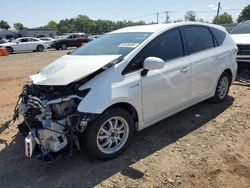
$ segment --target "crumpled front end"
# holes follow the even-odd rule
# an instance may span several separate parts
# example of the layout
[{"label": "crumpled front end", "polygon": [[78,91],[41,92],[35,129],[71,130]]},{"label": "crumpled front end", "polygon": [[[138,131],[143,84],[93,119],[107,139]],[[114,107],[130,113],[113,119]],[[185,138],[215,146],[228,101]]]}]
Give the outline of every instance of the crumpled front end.
[{"label": "crumpled front end", "polygon": [[77,107],[80,102],[88,93],[91,89],[87,89],[83,91],[79,91],[76,84],[65,86],[42,86],[31,84],[26,84],[23,89],[18,107],[18,114],[24,117],[24,121],[19,127],[19,131],[26,136],[25,141],[25,153],[27,157],[33,156],[37,158],[47,159],[49,160],[59,153],[75,146],[80,150],[80,145],[78,140],[79,136],[85,129],[87,125],[87,121],[91,121],[96,117],[92,113],[91,115],[78,112]]}]

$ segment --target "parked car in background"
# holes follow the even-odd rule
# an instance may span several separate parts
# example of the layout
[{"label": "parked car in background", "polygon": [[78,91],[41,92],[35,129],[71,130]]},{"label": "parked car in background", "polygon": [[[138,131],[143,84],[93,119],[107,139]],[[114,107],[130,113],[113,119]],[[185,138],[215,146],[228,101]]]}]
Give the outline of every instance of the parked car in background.
[{"label": "parked car in background", "polygon": [[0,38],[0,44],[4,43],[6,41],[2,38]]},{"label": "parked car in background", "polygon": [[67,147],[73,147],[73,142],[80,149],[81,145],[87,147],[90,156],[100,159],[109,159],[120,155],[126,148],[133,137],[134,133],[199,102],[209,99],[217,103],[224,101],[227,97],[231,83],[235,80],[237,68],[236,58],[237,48],[231,37],[223,27],[210,24],[195,23],[183,23],[161,24],[128,27],[104,35],[60,58],[31,77],[32,82],[24,87],[18,109],[19,114],[23,116],[26,121],[19,128],[27,136],[25,140],[26,156],[30,157],[35,155],[42,156],[58,154]]},{"label": "parked car in background", "polygon": [[0,44],[10,42],[11,40],[12,39],[0,38]]},{"label": "parked car in background", "polygon": [[45,41],[46,41],[48,45],[48,48],[51,48],[52,42],[55,40],[53,38],[47,37],[43,37],[39,38],[40,40]]},{"label": "parked car in background", "polygon": [[250,19],[239,24],[231,31],[231,35],[235,43],[237,44],[238,48],[237,60],[238,64],[238,76],[241,77],[246,77],[250,78]]},{"label": "parked car in background", "polygon": [[57,50],[61,49],[64,50],[68,48],[69,47],[80,47],[82,44],[87,43],[93,40],[94,39],[90,39],[87,34],[79,33],[72,33],[74,34],[70,34],[53,41],[51,47],[56,49]]},{"label": "parked car in background", "polygon": [[48,45],[46,41],[43,41],[37,38],[31,37],[22,37],[24,38],[19,38],[10,42],[5,43],[1,44],[0,43],[0,47],[4,47],[8,50],[9,54],[12,54],[14,52],[28,51],[32,51],[41,52],[48,47]]}]

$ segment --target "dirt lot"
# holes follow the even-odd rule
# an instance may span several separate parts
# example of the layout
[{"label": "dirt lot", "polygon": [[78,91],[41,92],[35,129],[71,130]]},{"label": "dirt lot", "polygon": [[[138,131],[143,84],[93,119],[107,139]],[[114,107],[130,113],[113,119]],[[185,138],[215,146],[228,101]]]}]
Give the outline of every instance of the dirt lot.
[{"label": "dirt lot", "polygon": [[[4,131],[0,136],[0,177],[1,187],[126,187],[219,187],[250,188],[250,88],[236,83],[231,88],[230,95],[227,101],[220,104],[212,104],[208,102],[202,102],[141,132],[137,135],[129,148],[122,156],[110,161],[90,161],[86,153],[73,152],[73,156],[66,155],[55,161],[48,163],[30,159],[24,158],[24,145],[22,136],[17,133],[16,125]],[[0,57],[0,124],[10,118],[15,102],[23,84],[27,81],[28,75],[36,73],[40,69],[68,51],[48,51],[50,52],[17,54],[6,57]]]}]

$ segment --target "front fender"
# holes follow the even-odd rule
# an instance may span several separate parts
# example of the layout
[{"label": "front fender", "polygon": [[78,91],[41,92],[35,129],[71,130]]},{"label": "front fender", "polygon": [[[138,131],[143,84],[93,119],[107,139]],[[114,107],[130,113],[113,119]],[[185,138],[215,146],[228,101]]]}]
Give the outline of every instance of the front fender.
[{"label": "front fender", "polygon": [[138,121],[142,121],[143,119],[142,114],[141,99],[141,95],[140,88],[135,88],[130,90],[124,89],[123,92],[119,89],[118,90],[114,89],[114,90],[105,88],[107,89],[105,91],[104,87],[101,93],[101,90],[92,90],[83,98],[79,104],[77,109],[79,112],[86,113],[100,114],[102,113],[108,108],[113,105],[120,103],[125,103],[129,104],[134,107],[137,112],[138,116]]}]

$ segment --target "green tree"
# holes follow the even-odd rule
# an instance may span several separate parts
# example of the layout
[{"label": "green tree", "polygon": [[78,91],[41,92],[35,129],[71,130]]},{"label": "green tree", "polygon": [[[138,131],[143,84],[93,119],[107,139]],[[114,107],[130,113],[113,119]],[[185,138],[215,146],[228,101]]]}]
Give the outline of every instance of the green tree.
[{"label": "green tree", "polygon": [[9,22],[7,22],[3,20],[1,20],[0,23],[0,28],[3,29],[9,29],[10,27],[8,23]]},{"label": "green tree", "polygon": [[14,28],[17,30],[23,30],[25,28],[22,23],[17,22],[17,23],[14,24]]},{"label": "green tree", "polygon": [[183,22],[183,20],[181,19],[176,19],[178,20],[174,20],[173,23]]},{"label": "green tree", "polygon": [[53,29],[57,29],[57,23],[56,22],[52,20],[53,21],[50,21],[46,26],[45,24],[44,28]]},{"label": "green tree", "polygon": [[233,19],[231,15],[225,12],[223,14],[219,15],[218,20],[217,21],[217,16],[214,17],[213,22],[215,24],[228,24],[233,23]]},{"label": "green tree", "polygon": [[250,5],[249,5],[245,7],[240,14],[237,20],[238,24],[239,23],[245,20],[250,20]]},{"label": "green tree", "polygon": [[[119,21],[115,22],[108,20],[93,20],[88,17],[85,15],[78,15],[77,17],[69,19],[66,19],[60,20],[58,24],[55,24],[55,23],[44,26],[46,29],[50,25],[55,26],[57,30],[58,34],[68,33],[77,32],[84,32],[90,34],[100,34],[112,31],[123,27],[137,25],[143,25],[146,23],[143,21],[134,22],[130,21]],[[52,28],[54,27],[49,27]]]},{"label": "green tree", "polygon": [[193,11],[188,11],[187,13],[186,11],[185,17],[185,21],[196,21],[196,13]]}]

